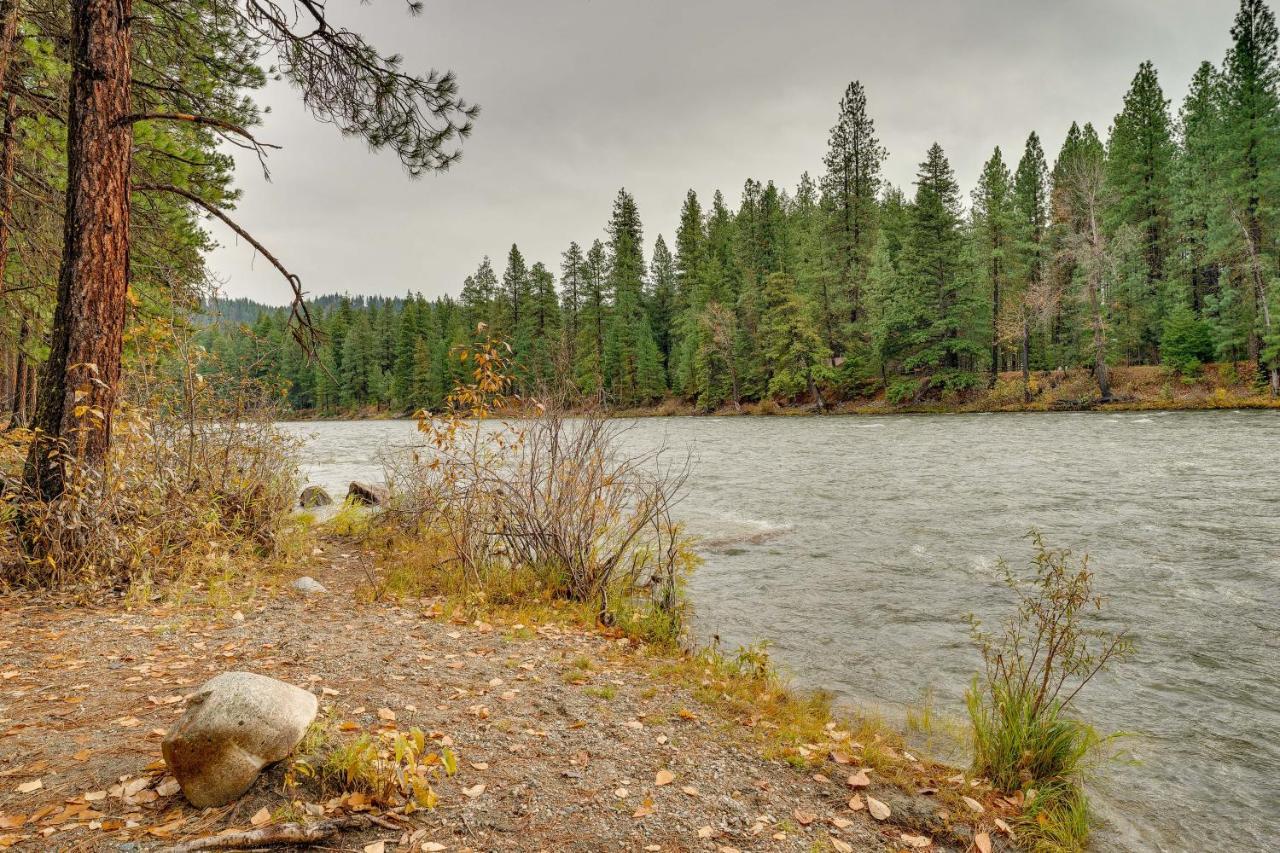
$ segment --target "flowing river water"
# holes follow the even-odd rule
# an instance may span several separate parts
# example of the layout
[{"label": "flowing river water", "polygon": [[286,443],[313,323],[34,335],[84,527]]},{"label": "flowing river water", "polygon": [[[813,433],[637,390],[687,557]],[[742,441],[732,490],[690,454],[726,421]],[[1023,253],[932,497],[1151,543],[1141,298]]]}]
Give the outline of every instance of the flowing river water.
[{"label": "flowing river water", "polygon": [[[963,692],[981,662],[968,639],[967,614],[995,622],[1010,606],[995,563],[1002,557],[1021,568],[1032,552],[1024,534],[1037,527],[1050,545],[1089,552],[1098,587],[1109,599],[1102,614],[1110,627],[1129,626],[1137,644],[1136,658],[1100,678],[1077,699],[1079,712],[1106,731],[1124,731],[1123,759],[1100,766],[1092,797],[1103,820],[1094,849],[1155,851],[1280,850],[1280,415],[1267,412],[1162,413],[769,418],[659,418],[634,421],[623,439],[633,446],[693,454],[687,495],[678,512],[701,539],[705,562],[689,583],[699,633],[733,644],[771,640],[773,657],[799,684],[830,689],[842,700],[901,719],[928,696],[938,716],[963,719]],[[379,454],[416,441],[412,422],[290,423],[286,428],[307,437],[305,475],[340,497],[351,479],[380,479]]]}]

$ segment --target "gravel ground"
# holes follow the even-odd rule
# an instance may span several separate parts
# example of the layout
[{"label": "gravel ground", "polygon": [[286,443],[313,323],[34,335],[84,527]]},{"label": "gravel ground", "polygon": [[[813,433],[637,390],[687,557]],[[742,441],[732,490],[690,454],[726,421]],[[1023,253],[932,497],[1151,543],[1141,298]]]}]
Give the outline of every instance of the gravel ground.
[{"label": "gravel ground", "polygon": [[[328,553],[311,557],[306,568],[328,591],[308,598],[280,586],[219,608],[167,605],[136,611],[66,606],[16,595],[0,599],[0,850],[145,851],[232,828],[247,829],[265,807],[275,818],[306,797],[304,789],[286,794],[280,766],[262,775],[250,792],[228,808],[199,811],[186,804],[159,760],[162,734],[182,712],[185,696],[217,672],[248,669],[303,686],[320,695],[326,718],[350,733],[419,727],[458,755],[459,773],[434,782],[440,806],[410,815],[384,814],[376,825],[335,836],[315,848],[319,850],[459,850],[708,850],[964,851],[972,848],[969,826],[949,820],[939,799],[875,783],[859,792],[889,804],[893,816],[883,823],[849,807],[848,768],[831,763],[820,774],[765,759],[748,731],[654,671],[651,657],[624,639],[556,625],[452,624],[424,602],[357,604],[355,594],[374,558],[341,543],[331,543]],[[343,813],[351,804],[336,797],[311,806],[312,812]]]}]

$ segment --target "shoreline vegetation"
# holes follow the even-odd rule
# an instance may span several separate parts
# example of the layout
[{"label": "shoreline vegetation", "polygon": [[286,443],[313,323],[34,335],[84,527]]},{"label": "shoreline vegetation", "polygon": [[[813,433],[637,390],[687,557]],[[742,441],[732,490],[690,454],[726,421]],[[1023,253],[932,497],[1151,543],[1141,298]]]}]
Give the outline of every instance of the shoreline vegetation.
[{"label": "shoreline vegetation", "polygon": [[[1023,402],[1021,373],[1002,373],[994,387],[947,399],[940,398],[892,403],[883,394],[830,402],[820,412],[811,404],[784,403],[773,400],[721,406],[707,411],[688,401],[670,397],[652,405],[604,408],[608,415],[615,418],[769,416],[789,417],[819,415],[987,414],[1091,412],[1138,412],[1238,410],[1280,410],[1280,400],[1269,392],[1239,381],[1239,366],[1230,364],[1207,364],[1195,377],[1186,377],[1156,366],[1112,367],[1112,400],[1099,400],[1090,370],[1036,371],[1031,374],[1032,399]],[[314,422],[348,420],[413,420],[414,412],[367,408],[327,413],[289,410],[281,414],[281,422]],[[572,412],[594,411],[593,407],[569,407]]]}]

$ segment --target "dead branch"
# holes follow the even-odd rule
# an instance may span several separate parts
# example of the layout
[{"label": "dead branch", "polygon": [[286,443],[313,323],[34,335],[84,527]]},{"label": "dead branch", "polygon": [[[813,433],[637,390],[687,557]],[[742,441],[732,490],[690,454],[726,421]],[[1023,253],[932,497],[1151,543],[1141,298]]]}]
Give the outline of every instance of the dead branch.
[{"label": "dead branch", "polygon": [[204,837],[187,841],[162,849],[159,853],[190,853],[209,850],[243,850],[274,846],[314,844],[327,839],[344,830],[362,828],[369,824],[363,816],[356,815],[311,824],[289,823],[268,826],[248,831]]}]

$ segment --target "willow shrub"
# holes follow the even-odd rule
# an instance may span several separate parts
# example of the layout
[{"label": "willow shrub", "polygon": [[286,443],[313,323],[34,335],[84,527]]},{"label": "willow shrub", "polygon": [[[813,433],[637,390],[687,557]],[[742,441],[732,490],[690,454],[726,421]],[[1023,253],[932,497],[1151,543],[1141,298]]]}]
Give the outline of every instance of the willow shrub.
[{"label": "willow shrub", "polygon": [[[22,484],[22,464],[31,435],[20,428],[7,431],[0,442],[0,582],[13,585],[89,589],[137,589],[182,579],[199,582],[204,576],[234,572],[237,559],[273,555],[297,494],[296,442],[274,428],[276,392],[249,379],[208,382],[203,378],[212,358],[179,329],[156,322],[130,331],[128,369],[113,421],[112,441],[105,469],[97,474],[77,464],[74,451],[63,450],[67,474],[64,494],[49,502],[29,493]],[[86,429],[100,428],[101,413],[86,412]]]},{"label": "willow shrub", "polygon": [[1072,714],[1072,702],[1097,674],[1132,654],[1133,646],[1125,631],[1112,632],[1090,626],[1090,614],[1102,608],[1103,599],[1095,593],[1087,555],[1075,562],[1070,551],[1049,549],[1038,532],[1029,534],[1035,549],[1028,576],[1020,577],[1001,560],[1004,582],[1017,598],[1014,611],[995,632],[984,631],[977,619],[971,619],[973,637],[986,664],[965,697],[972,725],[975,771],[991,780],[995,787],[1008,794],[1022,793],[1028,829],[1042,849],[1082,849],[1088,835],[1087,804],[1082,786],[1087,760],[1106,739]]},{"label": "willow shrub", "polygon": [[[696,561],[691,542],[673,515],[687,476],[687,460],[669,461],[663,449],[627,450],[624,424],[595,411],[568,415],[562,406],[522,399],[510,392],[512,371],[505,345],[493,341],[457,356],[471,366],[471,380],[454,389],[443,412],[418,415],[424,445],[387,461],[392,500],[383,517],[414,541],[421,579],[431,589],[482,596],[495,603],[516,604],[538,597],[590,606],[606,622],[625,618],[628,628],[655,639],[670,639],[681,633],[683,609],[682,583]],[[543,402],[555,395],[539,394]]]}]

